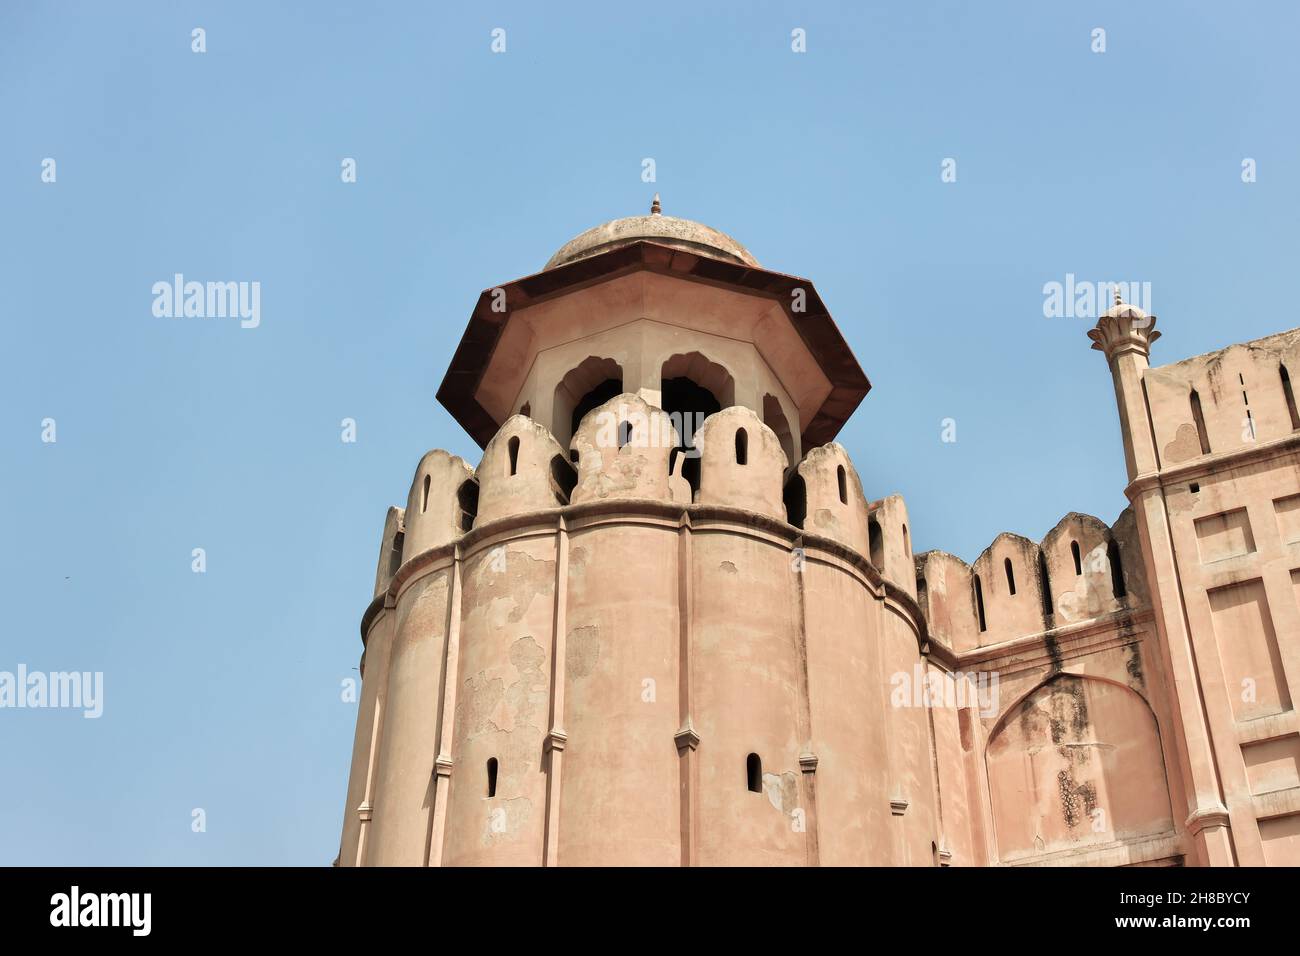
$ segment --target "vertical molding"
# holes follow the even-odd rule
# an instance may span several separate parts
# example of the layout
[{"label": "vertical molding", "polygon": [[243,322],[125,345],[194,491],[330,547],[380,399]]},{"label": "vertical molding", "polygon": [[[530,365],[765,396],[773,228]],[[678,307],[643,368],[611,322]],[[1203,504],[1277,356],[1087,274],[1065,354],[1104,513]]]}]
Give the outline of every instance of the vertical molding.
[{"label": "vertical molding", "polygon": [[[943,800],[936,732],[933,707],[927,706],[926,711],[929,740],[929,755],[931,766],[931,778],[934,807],[932,822],[935,830],[934,839],[941,851],[949,846],[944,820]],[[920,650],[920,662],[928,684],[934,670],[931,663],[928,639]],[[960,750],[960,728],[958,724],[958,748]],[[954,714],[954,719],[961,719]]]},{"label": "vertical molding", "polygon": [[693,680],[692,654],[693,646],[693,570],[692,527],[689,512],[684,509],[679,524],[677,581],[679,614],[679,655],[678,678],[679,729],[674,736],[679,758],[680,828],[681,865],[685,867],[698,865],[698,758],[696,754],[700,740],[692,720]]},{"label": "vertical molding", "polygon": [[[809,573],[810,563],[805,552],[796,574],[797,631],[796,640],[798,659],[799,687],[798,692],[799,736],[802,742],[802,749],[799,758],[803,782],[802,789],[806,797],[806,861],[809,866],[820,866],[819,836],[816,801],[815,774],[818,761],[812,742],[809,665],[807,639],[807,603],[805,587],[805,575]],[[803,539],[801,534],[794,542],[795,549],[803,549]]]},{"label": "vertical molding", "polygon": [[[370,748],[363,799],[356,811],[359,817],[359,831],[356,851],[355,866],[363,866],[365,858],[365,851],[368,831],[373,812],[373,793],[378,760],[377,752],[384,713],[385,686],[377,689],[371,727]],[[386,678],[386,673],[378,677]]]},{"label": "vertical molding", "polygon": [[426,866],[441,866],[444,846],[447,804],[453,761],[450,753],[454,732],[460,625],[462,580],[461,576],[462,552],[458,543],[453,549],[442,689],[442,713],[440,724],[438,750],[434,765],[435,786],[429,840],[425,853]]},{"label": "vertical molding", "polygon": [[549,728],[544,747],[547,761],[546,806],[543,843],[543,866],[558,866],[559,819],[562,777],[562,759],[567,737],[563,727],[565,708],[565,680],[567,645],[567,596],[569,543],[565,519],[562,514],[557,520],[556,535],[556,568],[551,661],[551,682]]}]

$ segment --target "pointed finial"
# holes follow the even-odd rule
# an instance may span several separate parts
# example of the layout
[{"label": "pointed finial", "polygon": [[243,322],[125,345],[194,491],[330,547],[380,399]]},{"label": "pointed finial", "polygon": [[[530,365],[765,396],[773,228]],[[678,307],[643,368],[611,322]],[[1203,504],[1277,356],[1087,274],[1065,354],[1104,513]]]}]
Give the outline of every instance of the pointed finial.
[{"label": "pointed finial", "polygon": [[661,215],[661,205],[659,193],[656,193],[653,198],[650,213],[652,215]]},{"label": "pointed finial", "polygon": [[1114,303],[1116,307],[1122,304],[1121,294],[1118,284],[1114,288]]}]

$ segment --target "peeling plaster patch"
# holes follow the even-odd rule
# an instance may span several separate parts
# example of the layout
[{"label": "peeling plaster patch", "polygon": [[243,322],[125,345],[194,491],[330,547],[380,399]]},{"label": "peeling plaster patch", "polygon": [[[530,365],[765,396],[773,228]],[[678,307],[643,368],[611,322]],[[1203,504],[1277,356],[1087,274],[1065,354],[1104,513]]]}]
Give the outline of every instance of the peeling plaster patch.
[{"label": "peeling plaster patch", "polygon": [[485,557],[474,569],[475,587],[473,591],[474,600],[470,610],[481,609],[490,619],[497,601],[504,601],[512,603],[507,617],[508,623],[518,623],[523,617],[534,599],[540,596],[549,598],[554,589],[555,561],[538,559],[522,551],[508,549],[505,555],[506,571],[502,573],[491,571],[492,561]]},{"label": "peeling plaster patch", "polygon": [[1184,424],[1179,427],[1174,440],[1167,444],[1163,452],[1163,459],[1170,463],[1182,462],[1199,456],[1201,452],[1200,440],[1195,424]]},{"label": "peeling plaster patch", "polygon": [[456,703],[457,724],[465,727],[465,739],[472,739],[481,734],[501,730],[495,721],[501,718],[501,708],[504,692],[504,682],[502,678],[489,678],[481,671],[465,681],[463,691]]},{"label": "peeling plaster patch", "polygon": [[836,528],[837,523],[833,514],[830,510],[822,508],[815,511],[813,519],[814,525],[819,528],[832,530]]},{"label": "peeling plaster patch", "polygon": [[510,659],[519,674],[519,679],[506,690],[505,699],[511,710],[516,724],[537,728],[541,723],[534,720],[535,714],[548,703],[547,680],[542,669],[547,654],[530,635],[513,642],[510,649]]},{"label": "peeling plaster patch", "polygon": [[735,564],[730,561],[723,561],[720,565],[721,570],[730,574],[737,574],[738,570]]},{"label": "peeling plaster patch", "polygon": [[785,772],[781,774],[764,773],[762,777],[763,790],[770,804],[784,814],[788,814],[798,807],[798,784],[796,775],[792,772]]},{"label": "peeling plaster patch", "polygon": [[568,634],[566,642],[566,668],[569,675],[575,678],[582,678],[588,676],[595,670],[599,656],[599,628],[593,624],[571,629]]}]

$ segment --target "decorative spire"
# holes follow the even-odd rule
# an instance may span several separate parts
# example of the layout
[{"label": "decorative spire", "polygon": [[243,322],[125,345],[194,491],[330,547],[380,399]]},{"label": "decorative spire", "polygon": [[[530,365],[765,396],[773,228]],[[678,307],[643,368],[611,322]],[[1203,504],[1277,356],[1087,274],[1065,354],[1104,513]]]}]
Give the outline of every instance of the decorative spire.
[{"label": "decorative spire", "polygon": [[1118,284],[1114,286],[1114,305],[1118,307],[1123,304],[1122,302],[1120,290]]},{"label": "decorative spire", "polygon": [[650,211],[650,215],[662,215],[660,197],[657,192],[653,198]]}]

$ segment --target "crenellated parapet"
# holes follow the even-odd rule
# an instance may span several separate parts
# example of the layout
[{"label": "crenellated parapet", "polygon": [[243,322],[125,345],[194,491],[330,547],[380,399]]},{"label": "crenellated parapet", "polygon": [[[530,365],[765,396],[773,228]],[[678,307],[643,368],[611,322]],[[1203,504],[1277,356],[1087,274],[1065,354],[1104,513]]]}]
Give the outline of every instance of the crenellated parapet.
[{"label": "crenellated parapet", "polygon": [[734,405],[710,416],[697,434],[695,443],[700,454],[700,476],[699,503],[730,506],[782,519],[786,517],[782,494],[782,482],[787,462],[778,436],[749,408]]},{"label": "crenellated parapet", "polygon": [[469,464],[459,457],[440,449],[428,452],[421,460],[414,475],[404,515],[405,530],[402,557],[403,564],[416,554],[451,542],[471,526],[477,506],[477,486],[474,482],[474,471]]},{"label": "crenellated parapet", "polygon": [[811,532],[831,538],[864,555],[869,555],[868,510],[860,479],[845,449],[838,443],[833,442],[810,450],[798,465],[786,488],[787,505],[802,506],[803,514],[791,515],[791,522]]},{"label": "crenellated parapet", "polygon": [[1131,509],[1125,509],[1112,528],[1094,517],[1070,512],[1038,543],[1013,533],[1001,533],[971,566],[947,552],[932,551],[916,556],[917,598],[926,616],[930,635],[957,652],[1023,638],[1146,606],[1147,596],[1140,549]]},{"label": "crenellated parapet", "polygon": [[510,516],[550,509],[568,504],[576,481],[575,471],[564,450],[545,427],[520,414],[508,419],[487,444],[475,473],[478,486],[478,498],[475,523],[486,523]]}]

